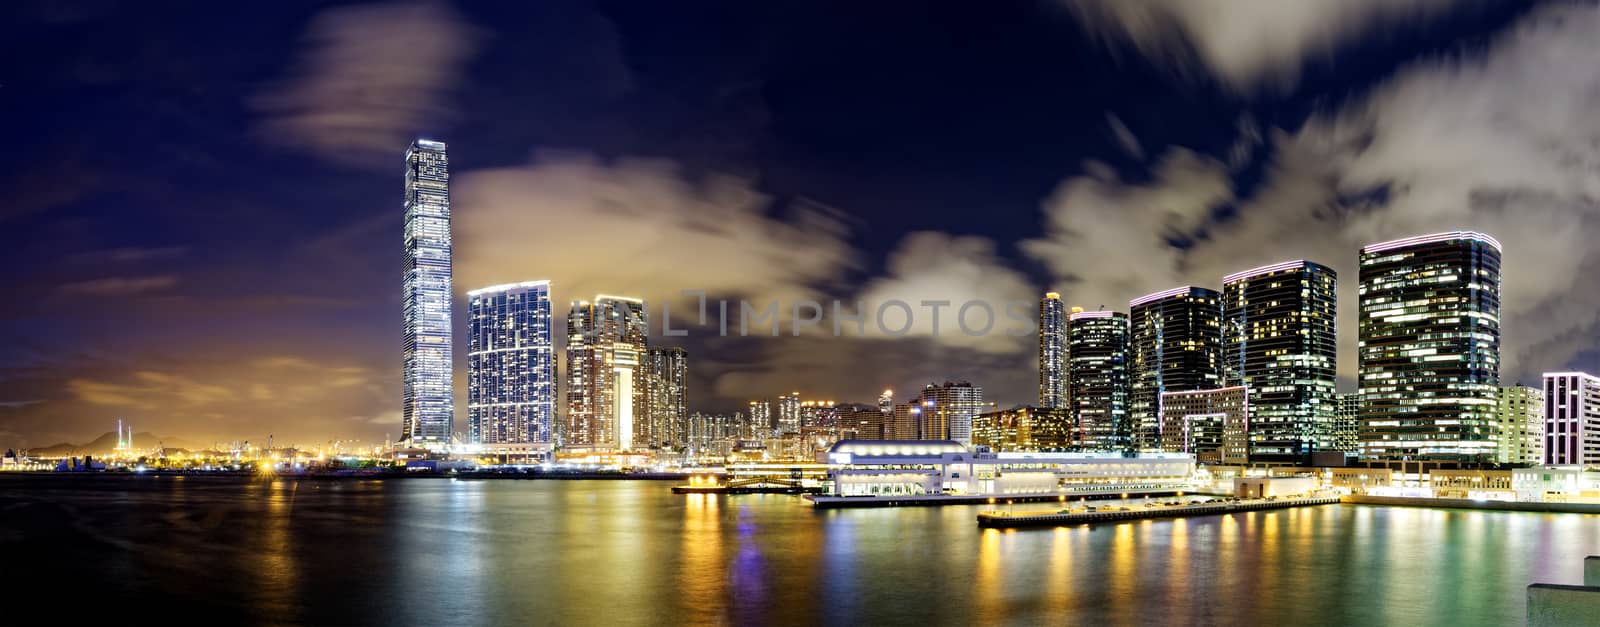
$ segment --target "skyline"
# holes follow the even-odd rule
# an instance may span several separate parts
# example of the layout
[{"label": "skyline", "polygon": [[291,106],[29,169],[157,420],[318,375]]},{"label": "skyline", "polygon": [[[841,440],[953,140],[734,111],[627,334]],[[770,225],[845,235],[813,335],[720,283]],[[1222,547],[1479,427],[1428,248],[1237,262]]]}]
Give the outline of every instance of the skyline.
[{"label": "skyline", "polygon": [[[1590,241],[1598,173],[1568,164],[1561,155],[1585,156],[1594,71],[1563,60],[1593,58],[1598,11],[1589,4],[1527,3],[1387,24],[1339,27],[1338,68],[1318,62],[1312,48],[1211,55],[1180,73],[1163,52],[1163,34],[1128,30],[1120,14],[1007,8],[965,26],[952,26],[953,5],[826,25],[813,14],[776,33],[756,68],[733,62],[749,44],[714,34],[790,20],[773,9],[729,12],[717,27],[625,8],[571,8],[570,35],[540,38],[540,21],[480,7],[376,5],[273,9],[249,21],[199,16],[162,25],[123,13],[50,16],[21,5],[8,23],[39,28],[3,43],[16,59],[27,45],[42,62],[6,73],[0,93],[14,119],[28,119],[9,163],[18,197],[1,216],[15,239],[6,259],[24,270],[4,308],[6,377],[0,379],[0,435],[8,446],[39,446],[92,437],[120,416],[148,431],[200,440],[266,436],[303,441],[399,434],[402,380],[395,365],[394,236],[402,229],[393,170],[407,142],[420,135],[450,142],[456,226],[456,298],[480,286],[548,278],[554,304],[597,293],[626,293],[687,316],[696,304],[677,289],[756,300],[1037,300],[1047,290],[1088,311],[1186,283],[1218,290],[1223,274],[1296,257],[1326,264],[1346,279],[1339,288],[1339,390],[1354,389],[1357,249],[1377,241],[1456,229],[1482,230],[1506,242],[1504,384],[1539,385],[1542,371],[1600,371]],[[1004,407],[1038,398],[1037,344],[997,334],[979,339],[917,327],[908,338],[688,337],[690,411],[733,411],[782,392],[868,403],[885,387],[913,391],[929,381],[970,380]],[[135,30],[169,34],[174,51],[112,39],[79,55],[54,55],[50,38],[107,21],[131,19]],[[385,110],[359,108],[366,79],[339,59],[396,59],[376,66]],[[895,82],[893,98],[871,83],[903,60],[896,47],[935,55]],[[881,42],[816,47],[815,29],[892,33]],[[571,81],[555,70],[580,57],[603,65],[599,81]],[[254,44],[240,59],[190,49],[221,38]],[[523,62],[538,80],[496,91],[499,75]],[[1060,72],[1068,86],[1031,93],[1006,88]],[[453,395],[466,399],[466,344],[454,355]],[[928,42],[940,33],[962,36],[970,61]],[[426,35],[402,53],[381,45],[393,31]],[[1387,43],[1382,26],[1431,33]],[[1179,16],[1176,23],[1204,43],[1208,30]],[[1479,115],[1508,116],[1524,125],[1493,125]],[[791,58],[804,41],[818,58]]]}]

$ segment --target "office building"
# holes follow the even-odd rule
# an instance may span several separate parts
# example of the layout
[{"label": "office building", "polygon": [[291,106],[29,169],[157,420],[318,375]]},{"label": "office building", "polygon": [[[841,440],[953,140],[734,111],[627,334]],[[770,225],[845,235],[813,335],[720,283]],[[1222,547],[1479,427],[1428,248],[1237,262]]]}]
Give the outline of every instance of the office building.
[{"label": "office building", "polygon": [[931,440],[953,440],[969,446],[972,442],[972,420],[984,408],[982,388],[965,381],[946,381],[942,385],[930,383],[923,390],[919,399],[921,422],[918,439]]},{"label": "office building", "polygon": [[1497,458],[1496,428],[1499,387],[1500,304],[1500,244],[1482,233],[1455,231],[1364,246],[1360,255],[1359,328],[1359,384],[1362,397],[1362,455],[1372,459],[1492,462]]},{"label": "office building", "polygon": [[1549,465],[1600,466],[1600,377],[1580,372],[1544,373],[1544,463]]},{"label": "office building", "polygon": [[1334,450],[1333,426],[1336,410],[1336,343],[1335,339],[1336,275],[1332,269],[1303,259],[1246,270],[1224,277],[1223,299],[1224,331],[1224,372],[1226,386],[1248,386],[1250,398],[1250,457],[1253,462],[1305,463],[1314,450]]},{"label": "office building", "polygon": [[847,429],[854,431],[854,439],[865,440],[880,440],[885,439],[886,413],[876,406],[857,404],[845,404],[837,407],[835,416],[841,432]]},{"label": "office building", "polygon": [[884,431],[886,440],[922,440],[923,428],[921,401],[917,398],[907,403],[898,403],[893,406],[893,410],[888,419],[888,424]]},{"label": "office building", "polygon": [[511,444],[538,444],[553,448],[555,441],[554,413],[556,379],[551,329],[550,286],[548,281],[521,282],[468,291],[468,410],[470,443],[482,445]]},{"label": "office building", "polygon": [[1068,328],[1067,309],[1056,292],[1049,292],[1039,302],[1039,344],[1038,351],[1039,373],[1039,403],[1042,408],[1066,408],[1068,404]]},{"label": "office building", "polygon": [[1193,454],[1200,463],[1237,465],[1248,463],[1250,418],[1249,413],[1249,393],[1243,385],[1205,390],[1163,392],[1160,402],[1162,410],[1161,449],[1168,452]]},{"label": "office building", "polygon": [[1078,429],[1077,444],[1086,450],[1109,451],[1129,448],[1130,426],[1127,422],[1129,385],[1128,372],[1128,317],[1119,311],[1072,312],[1069,317],[1069,393],[1073,422]]},{"label": "office building", "polygon": [[627,297],[599,295],[594,302],[579,301],[573,302],[568,318],[568,438],[563,444],[568,447],[623,451],[648,448],[653,439],[648,407],[648,382],[645,374],[647,353],[648,321],[645,302]]},{"label": "office building", "polygon": [[1358,454],[1360,450],[1360,417],[1361,397],[1358,391],[1350,393],[1340,393],[1335,396],[1337,401],[1334,428],[1334,450],[1353,455]]},{"label": "office building", "polygon": [[1072,449],[1074,433],[1067,408],[1049,408],[1023,406],[1005,410],[983,412],[974,417],[972,440],[973,446],[987,446],[996,451],[1059,451]]},{"label": "office building", "polygon": [[1544,463],[1545,398],[1542,387],[1516,386],[1500,386],[1497,407],[1498,452],[1496,462],[1504,464],[1540,465]]},{"label": "office building", "polygon": [[687,409],[688,383],[687,352],[681,347],[652,347],[647,350],[647,374],[649,378],[648,399],[652,434],[656,445],[661,447],[676,448],[684,446],[687,439]]},{"label": "office building", "polygon": [[452,372],[452,255],[450,203],[448,185],[449,173],[446,144],[418,138],[407,151],[404,206],[402,432],[401,441],[415,448],[446,449],[452,442],[454,402]]},{"label": "office building", "polygon": [[1129,303],[1129,368],[1130,376],[1129,413],[1135,448],[1139,450],[1158,450],[1162,447],[1161,428],[1163,423],[1160,401],[1164,392],[1216,389],[1223,384],[1222,325],[1221,293],[1209,289],[1184,286],[1136,298]]}]

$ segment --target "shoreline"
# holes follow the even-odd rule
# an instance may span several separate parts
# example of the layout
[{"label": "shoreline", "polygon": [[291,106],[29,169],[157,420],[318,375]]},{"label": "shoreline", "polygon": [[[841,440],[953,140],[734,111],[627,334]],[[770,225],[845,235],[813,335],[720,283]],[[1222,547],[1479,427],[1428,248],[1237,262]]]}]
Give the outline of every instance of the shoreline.
[{"label": "shoreline", "polygon": [[0,471],[0,479],[11,477],[53,480],[82,479],[125,479],[180,478],[287,480],[398,480],[421,479],[451,479],[467,481],[493,480],[555,480],[559,481],[588,480],[679,481],[689,478],[689,473],[528,473],[524,474],[502,473],[471,473],[401,472],[335,474],[329,473],[292,473],[260,474],[252,472],[220,471],[176,472],[170,471],[112,472]]},{"label": "shoreline", "polygon": [[1417,497],[1397,497],[1362,495],[1348,495],[1341,497],[1341,503],[1347,504],[1428,508],[1437,509],[1463,509],[1481,511],[1502,511],[1544,513],[1600,514],[1600,504],[1582,503],[1525,502]]}]

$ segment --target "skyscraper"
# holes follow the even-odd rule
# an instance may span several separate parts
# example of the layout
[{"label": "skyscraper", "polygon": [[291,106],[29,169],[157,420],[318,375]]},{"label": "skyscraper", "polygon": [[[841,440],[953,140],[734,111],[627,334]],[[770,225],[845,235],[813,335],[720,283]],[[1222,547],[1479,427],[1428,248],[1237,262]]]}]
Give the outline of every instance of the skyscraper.
[{"label": "skyscraper", "polygon": [[801,401],[797,391],[792,394],[785,396],[779,396],[777,400],[777,409],[775,437],[783,437],[787,434],[799,434],[801,425]]},{"label": "skyscraper", "polygon": [[649,403],[650,417],[656,444],[663,446],[680,447],[687,443],[688,431],[687,389],[688,385],[687,352],[681,347],[648,348]]},{"label": "skyscraper", "polygon": [[1458,231],[1403,239],[1365,246],[1360,255],[1359,330],[1359,384],[1362,397],[1362,456],[1381,459],[1443,460],[1493,462],[1497,457],[1496,429],[1499,386],[1500,302],[1500,244],[1482,233]]},{"label": "skyscraper", "polygon": [[1334,450],[1333,427],[1336,411],[1335,389],[1336,377],[1336,274],[1332,269],[1303,259],[1251,269],[1224,277],[1223,299],[1225,384],[1229,386],[1242,385],[1249,387],[1251,461],[1303,462],[1313,450]]},{"label": "skyscraper", "polygon": [[618,450],[624,451],[648,447],[652,441],[648,407],[648,382],[644,374],[647,347],[648,319],[644,301],[628,297],[598,295],[593,303],[574,301],[568,316],[568,446]]},{"label": "skyscraper", "polygon": [[407,150],[404,205],[403,326],[403,367],[402,440],[410,446],[437,449],[447,448],[451,442],[453,427],[452,340],[452,251],[450,227],[449,174],[446,144],[418,138]]},{"label": "skyscraper", "polygon": [[1504,464],[1523,464],[1536,465],[1544,463],[1544,449],[1545,405],[1543,388],[1515,385],[1500,387],[1497,408],[1498,437],[1497,462]]},{"label": "skyscraper", "polygon": [[1349,454],[1357,454],[1360,450],[1360,418],[1361,396],[1358,392],[1336,394],[1337,401],[1334,428],[1334,449]]},{"label": "skyscraper", "polygon": [[1128,448],[1130,434],[1127,416],[1129,387],[1128,372],[1128,317],[1121,312],[1095,311],[1072,313],[1069,317],[1069,393],[1074,422],[1078,429],[1078,444],[1088,450],[1122,450]]},{"label": "skyscraper", "polygon": [[1545,440],[1544,463],[1551,465],[1576,465],[1591,466],[1600,465],[1600,377],[1580,372],[1563,372],[1559,373],[1545,373],[1543,377],[1544,391]]},{"label": "skyscraper", "polygon": [[475,444],[555,444],[554,418],[555,368],[551,330],[549,282],[541,280],[489,287],[468,292],[468,409],[470,441]]},{"label": "skyscraper", "polygon": [[1221,293],[1209,289],[1185,286],[1151,294],[1130,301],[1129,325],[1130,417],[1135,449],[1156,450],[1162,447],[1160,433],[1163,423],[1160,406],[1161,395],[1166,392],[1221,388],[1223,377]]},{"label": "skyscraper", "polygon": [[922,423],[919,439],[933,440],[942,439],[952,440],[971,446],[973,418],[984,408],[982,388],[965,381],[946,381],[942,385],[930,383],[923,390],[919,399]]},{"label": "skyscraper", "polygon": [[1241,385],[1207,390],[1171,391],[1163,393],[1160,403],[1162,410],[1161,449],[1170,452],[1184,452],[1196,455],[1196,460],[1202,463],[1243,464],[1248,462],[1249,390]]},{"label": "skyscraper", "polygon": [[1068,352],[1067,311],[1057,292],[1048,292],[1040,302],[1039,315],[1039,406],[1047,408],[1065,408],[1068,403]]}]

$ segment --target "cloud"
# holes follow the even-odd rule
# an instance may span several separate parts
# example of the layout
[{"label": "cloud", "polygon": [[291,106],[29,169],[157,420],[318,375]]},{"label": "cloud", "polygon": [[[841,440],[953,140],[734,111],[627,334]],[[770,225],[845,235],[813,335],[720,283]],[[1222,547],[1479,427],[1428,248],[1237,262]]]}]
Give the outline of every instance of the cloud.
[{"label": "cloud", "polygon": [[60,293],[70,295],[118,296],[127,296],[167,290],[178,285],[178,278],[170,275],[154,275],[152,276],[122,277],[112,277],[64,284],[57,287]]},{"label": "cloud", "polygon": [[1044,204],[1045,236],[1020,243],[1023,252],[1043,262],[1064,283],[1059,288],[1067,301],[1092,309],[1101,306],[1114,310],[1124,310],[1127,299],[1181,284],[1179,262],[1184,252],[1172,242],[1194,237],[1216,209],[1234,199],[1229,169],[1222,162],[1180,147],[1168,150],[1154,167],[1149,180],[1138,184],[1122,181],[1104,165],[1090,164],[1090,173],[1062,183]]},{"label": "cloud", "polygon": [[775,200],[758,192],[749,180],[715,174],[691,180],[672,161],[625,159],[607,163],[585,155],[544,155],[528,166],[465,172],[453,181],[457,282],[462,291],[495,284],[549,278],[558,315],[564,315],[566,303],[604,293],[643,297],[655,303],[667,298],[682,300],[678,290],[699,289],[714,295],[738,294],[757,302],[779,301],[786,303],[816,295],[819,284],[834,280],[855,264],[844,225],[833,210],[802,200],[789,204],[786,219],[772,216]]},{"label": "cloud", "polygon": [[[939,345],[962,347],[990,353],[1012,353],[1025,350],[1036,341],[1036,336],[1016,336],[1006,333],[1008,329],[1028,328],[1031,323],[1008,318],[1007,304],[1025,303],[1023,318],[1036,315],[1038,295],[1021,273],[1009,267],[995,253],[995,244],[989,239],[973,236],[953,236],[933,231],[921,231],[908,234],[888,258],[887,275],[868,282],[856,297],[864,304],[868,337],[895,339],[881,333],[876,320],[877,309],[884,303],[895,300],[909,304],[913,314],[906,336],[931,338]],[[989,305],[987,313],[976,304],[967,309],[965,323],[974,332],[984,329],[988,320],[992,328],[976,337],[964,332],[957,318],[963,303],[980,302]],[[906,323],[902,309],[886,308],[883,322],[885,329],[896,330]],[[925,301],[947,301],[949,306],[939,308],[939,321],[936,337],[932,309],[920,304]],[[824,325],[831,334],[831,311],[824,314]],[[845,333],[854,333],[849,324],[844,324]],[[846,311],[855,311],[854,305],[846,305]]]},{"label": "cloud", "polygon": [[71,256],[72,261],[84,263],[134,263],[155,260],[169,259],[181,257],[187,254],[189,248],[181,246],[169,246],[165,247],[126,247],[93,251],[76,254]]},{"label": "cloud", "polygon": [[268,142],[309,151],[329,160],[354,165],[394,164],[413,137],[449,119],[447,101],[479,39],[478,32],[446,4],[438,2],[411,2],[333,8],[316,15],[305,36],[308,47],[288,79],[272,85],[251,102],[263,116],[256,132]]},{"label": "cloud", "polygon": [[1069,0],[1068,5],[1086,25],[1111,40],[1127,39],[1146,56],[1186,72],[1203,71],[1214,75],[1231,88],[1244,91],[1264,83],[1286,86],[1294,82],[1308,57],[1331,55],[1337,46],[1348,43],[1365,30],[1380,25],[1422,20],[1445,12],[1462,0],[1112,0]]}]

